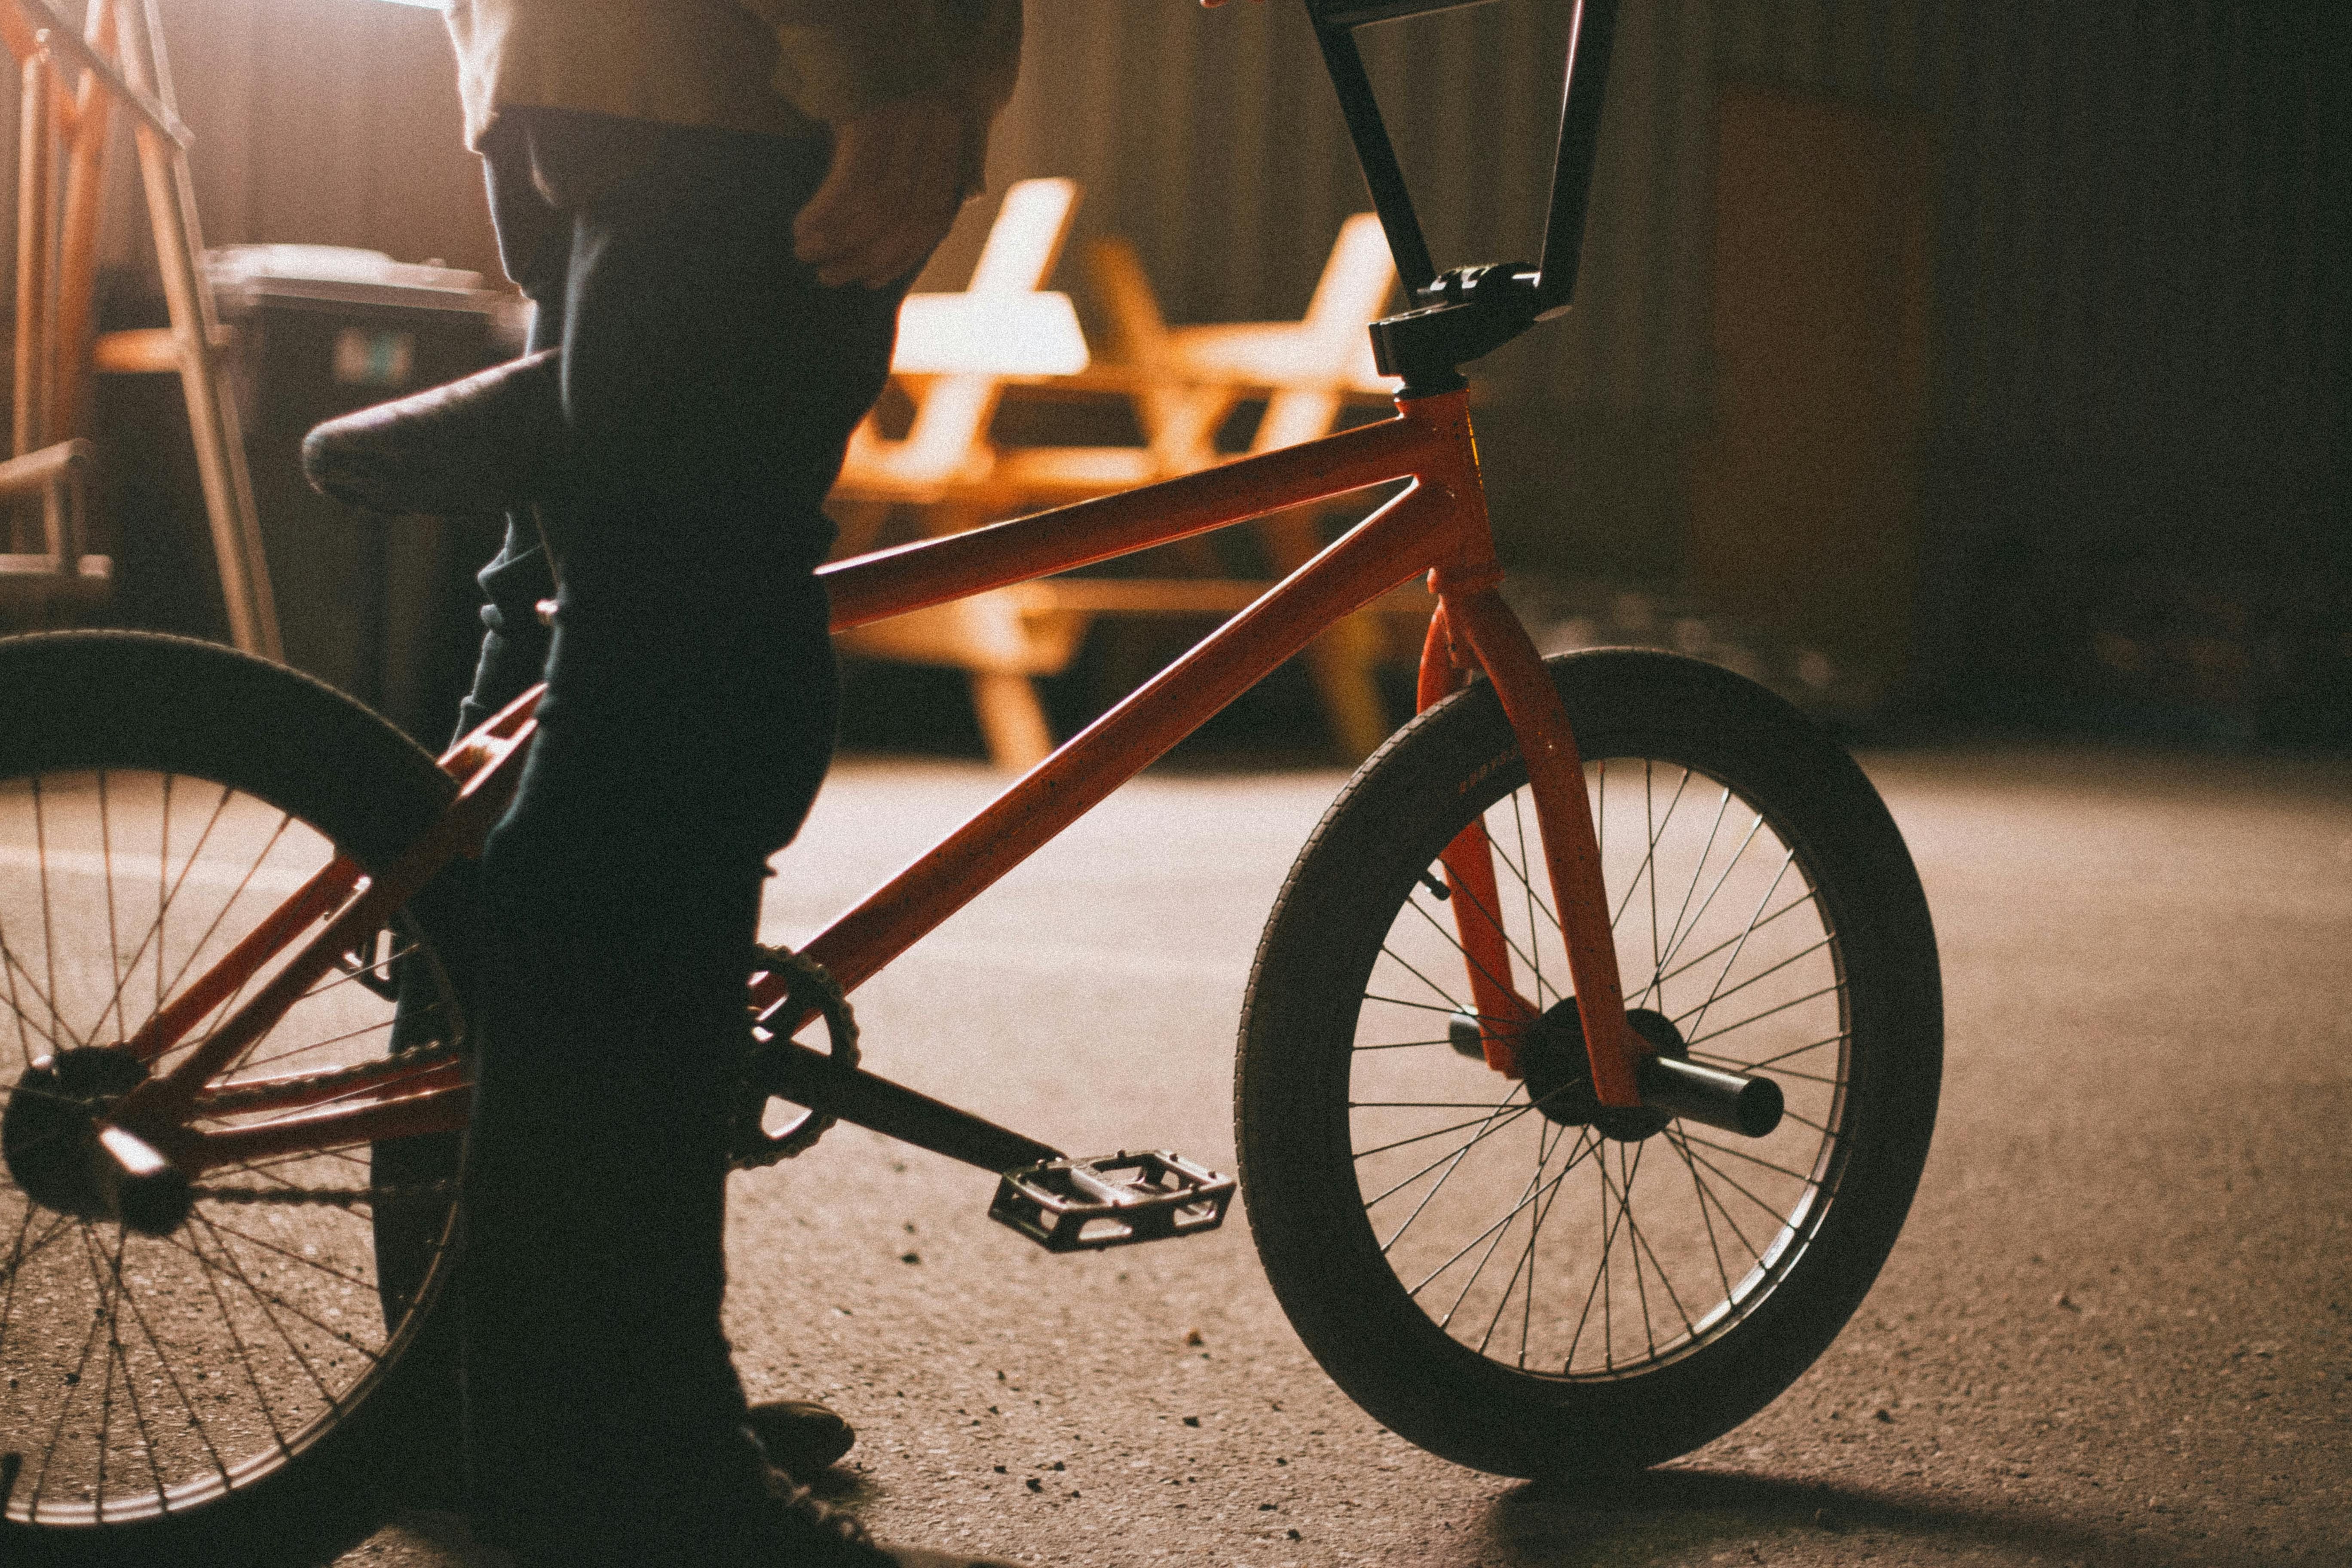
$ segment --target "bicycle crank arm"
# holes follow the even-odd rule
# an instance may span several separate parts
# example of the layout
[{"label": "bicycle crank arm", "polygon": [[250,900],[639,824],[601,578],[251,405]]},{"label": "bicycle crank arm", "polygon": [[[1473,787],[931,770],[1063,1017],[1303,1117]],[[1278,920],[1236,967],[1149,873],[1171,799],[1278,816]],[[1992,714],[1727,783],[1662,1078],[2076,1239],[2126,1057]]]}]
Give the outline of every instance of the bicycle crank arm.
[{"label": "bicycle crank arm", "polygon": [[1221,1226],[1236,1187],[1234,1180],[1168,1151],[1073,1160],[1050,1146],[787,1039],[765,1045],[757,1059],[755,1086],[762,1092],[990,1172],[1001,1178],[989,1215],[1052,1251],[1089,1250],[1202,1233]]},{"label": "bicycle crank arm", "polygon": [[756,1088],[765,1093],[994,1173],[1065,1159],[1059,1150],[861,1069],[836,1065],[827,1055],[786,1039],[763,1046],[758,1058]]},{"label": "bicycle crank arm", "polygon": [[1635,1072],[1643,1105],[1726,1131],[1761,1138],[1778,1128],[1784,1110],[1783,1093],[1774,1080],[1715,1068],[1680,1058],[1658,1054],[1640,1058]]}]

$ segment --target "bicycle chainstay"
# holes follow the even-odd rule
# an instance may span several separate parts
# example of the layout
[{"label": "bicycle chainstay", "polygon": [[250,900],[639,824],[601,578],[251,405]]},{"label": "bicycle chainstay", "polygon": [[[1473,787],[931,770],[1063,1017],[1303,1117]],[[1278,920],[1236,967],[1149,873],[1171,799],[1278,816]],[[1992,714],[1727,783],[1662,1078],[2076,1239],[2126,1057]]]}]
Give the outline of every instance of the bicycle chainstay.
[{"label": "bicycle chainstay", "polygon": [[[224,1186],[199,1183],[190,1189],[193,1198],[233,1204],[344,1207],[449,1201],[457,1195],[457,1182],[446,1180],[411,1187],[358,1187],[352,1188]],[[459,1052],[444,1043],[435,1042],[390,1054],[383,1058],[309,1075],[291,1081],[292,1086],[311,1093],[379,1079],[388,1066],[405,1070],[428,1070],[459,1061]],[[204,1102],[206,1114],[232,1114],[249,1104],[280,1096],[290,1087],[285,1079],[242,1092],[232,1086],[207,1093]]]},{"label": "bicycle chainstay", "polygon": [[[789,977],[787,998],[781,1011],[794,1014],[813,1004],[824,1018],[835,1060],[854,1068],[859,1062],[858,1030],[853,1010],[841,987],[823,966],[787,948],[761,946],[756,950],[760,968]],[[349,1206],[446,1201],[457,1195],[455,1181],[443,1181],[415,1187],[276,1188],[198,1184],[191,1189],[194,1198],[224,1203],[300,1206]],[[813,1113],[782,1137],[772,1137],[760,1129],[760,1117],[767,1097],[751,1088],[753,1063],[765,1042],[755,1042],[750,1056],[730,1151],[732,1169],[766,1167],[807,1152],[837,1122],[833,1116]],[[310,1075],[291,1085],[307,1092],[332,1091],[347,1083],[355,1087],[381,1078],[387,1065],[404,1070],[426,1070],[458,1061],[457,1050],[437,1042],[392,1054],[384,1058]],[[246,1106],[281,1097],[290,1085],[282,1079],[243,1092],[233,1087],[215,1089],[205,1098],[208,1114],[233,1114]]]},{"label": "bicycle chainstay", "polygon": [[[761,1053],[772,1047],[774,1037],[756,1035],[747,1057],[730,1129],[730,1165],[739,1170],[766,1167],[807,1152],[838,1121],[835,1117],[813,1110],[782,1137],[768,1134],[760,1122],[769,1096],[757,1088]],[[789,1021],[814,1005],[824,1020],[834,1062],[852,1069],[859,1064],[858,1026],[843,988],[822,965],[784,946],[757,946],[757,968],[788,977],[787,997],[772,1013]]]}]

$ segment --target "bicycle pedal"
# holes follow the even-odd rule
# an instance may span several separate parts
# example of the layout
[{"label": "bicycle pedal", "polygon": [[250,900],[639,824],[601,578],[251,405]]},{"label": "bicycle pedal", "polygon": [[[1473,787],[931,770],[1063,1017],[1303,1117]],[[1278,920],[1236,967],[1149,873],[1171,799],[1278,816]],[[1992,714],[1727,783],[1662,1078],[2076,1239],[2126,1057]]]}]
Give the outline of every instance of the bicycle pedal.
[{"label": "bicycle pedal", "polygon": [[1160,1151],[1045,1162],[1003,1173],[989,1215],[1055,1252],[1099,1249],[1205,1232],[1222,1225],[1236,1187],[1235,1180],[1172,1152]]}]

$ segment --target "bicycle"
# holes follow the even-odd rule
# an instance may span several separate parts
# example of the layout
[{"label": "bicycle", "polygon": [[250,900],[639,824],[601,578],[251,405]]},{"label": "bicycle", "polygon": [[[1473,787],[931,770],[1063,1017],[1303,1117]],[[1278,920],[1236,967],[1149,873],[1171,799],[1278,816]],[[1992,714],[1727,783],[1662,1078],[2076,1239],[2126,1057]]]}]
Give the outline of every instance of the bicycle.
[{"label": "bicycle", "polygon": [[[1615,3],[1583,0],[1573,41],[1541,263],[1434,270],[1356,49],[1356,27],[1460,0],[1308,0],[1318,39],[1413,307],[1372,328],[1382,369],[1404,380],[1393,417],[1189,477],[824,567],[838,629],[1317,501],[1401,486],[1334,543],[1107,713],[796,954],[769,950],[748,979],[757,1043],[732,1114],[740,1164],[796,1155],[843,1119],[998,1174],[993,1215],[1057,1252],[1204,1234],[1226,1215],[1235,1181],[1166,1150],[1085,1160],[864,1072],[845,994],[1344,614],[1423,574],[1438,598],[1420,664],[1419,713],[1355,773],[1299,855],[1264,931],[1241,1012],[1234,1113],[1252,1233],[1275,1290],[1304,1342],[1342,1389],[1392,1431],[1454,1462],[1517,1477],[1623,1469],[1687,1452],[1761,1409],[1822,1352],[1864,1296],[1902,1226],[1932,1132],[1941,1064],[1940,979],[1929,912],[1897,829],[1855,764],[1781,700],[1723,669],[1658,652],[1602,649],[1543,660],[1500,596],[1460,366],[1565,309],[1573,289]],[[328,1503],[446,1376],[432,1327],[452,1254],[469,1069],[464,865],[506,800],[534,727],[530,691],[436,760],[358,704],[302,676],[212,646],[131,633],[61,633],[0,644],[0,972],[20,1059],[0,1121],[0,1546],[115,1562],[258,1529],[255,1510]],[[761,1125],[775,1100],[802,1111],[789,1128]],[[822,1021],[827,1049],[792,1038]]]}]

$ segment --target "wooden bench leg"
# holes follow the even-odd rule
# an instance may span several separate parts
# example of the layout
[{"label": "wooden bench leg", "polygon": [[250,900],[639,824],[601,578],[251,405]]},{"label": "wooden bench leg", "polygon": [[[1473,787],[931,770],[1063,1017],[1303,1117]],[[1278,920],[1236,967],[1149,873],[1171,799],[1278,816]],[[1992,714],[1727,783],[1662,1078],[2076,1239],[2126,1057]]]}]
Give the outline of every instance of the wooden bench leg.
[{"label": "wooden bench leg", "polygon": [[[1391,731],[1374,673],[1381,652],[1379,628],[1368,616],[1356,615],[1337,623],[1310,644],[1304,656],[1328,726],[1334,748],[1350,763],[1365,759],[1385,741]],[[1262,537],[1278,576],[1289,574],[1309,560],[1321,547],[1320,512],[1304,510],[1267,519],[1260,525]]]},{"label": "wooden bench leg", "polygon": [[1374,673],[1380,651],[1378,630],[1368,616],[1357,615],[1340,620],[1309,645],[1305,656],[1336,747],[1351,764],[1369,756],[1389,737],[1391,727]]},{"label": "wooden bench leg", "polygon": [[1023,773],[1045,758],[1055,747],[1051,730],[1030,677],[1015,673],[975,669],[969,674],[976,713],[992,762],[1002,770]]}]

